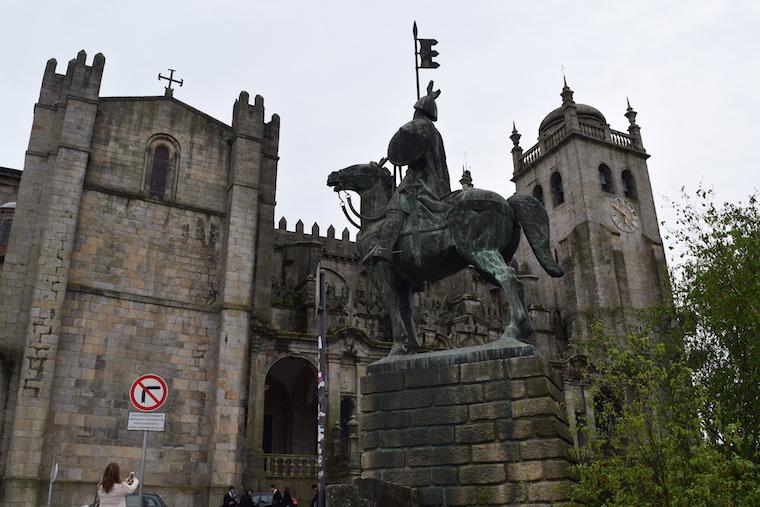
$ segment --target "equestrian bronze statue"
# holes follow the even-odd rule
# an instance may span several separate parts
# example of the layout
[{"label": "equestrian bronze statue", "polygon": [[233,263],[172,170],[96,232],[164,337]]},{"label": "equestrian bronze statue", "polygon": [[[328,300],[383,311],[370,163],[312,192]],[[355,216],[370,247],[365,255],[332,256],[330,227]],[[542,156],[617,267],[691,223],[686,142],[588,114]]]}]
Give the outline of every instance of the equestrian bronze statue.
[{"label": "equestrian bronze statue", "polygon": [[543,205],[532,196],[515,194],[506,200],[498,193],[476,188],[451,191],[442,137],[433,122],[437,120],[436,98],[440,95],[431,82],[424,97],[417,101],[413,119],[401,127],[390,141],[387,159],[396,166],[408,166],[400,185],[394,188],[395,178],[381,163],[357,164],[329,174],[327,184],[337,191],[353,191],[361,196],[361,207],[357,213],[361,221],[357,242],[360,257],[369,267],[373,281],[382,296],[391,321],[393,344],[389,356],[417,352],[420,346],[415,330],[412,303],[412,292],[426,282],[442,279],[471,265],[488,281],[502,288],[509,304],[510,318],[501,337],[492,346],[523,346],[520,340],[532,335],[532,328],[515,271],[509,264],[518,246],[522,228],[540,264],[550,276],[559,277],[565,273],[550,254],[548,218]]}]

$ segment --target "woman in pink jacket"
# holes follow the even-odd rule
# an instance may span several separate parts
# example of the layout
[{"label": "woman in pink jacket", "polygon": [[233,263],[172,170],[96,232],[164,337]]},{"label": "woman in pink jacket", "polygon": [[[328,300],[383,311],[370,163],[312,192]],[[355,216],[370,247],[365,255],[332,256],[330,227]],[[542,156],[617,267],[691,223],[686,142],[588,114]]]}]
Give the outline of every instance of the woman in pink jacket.
[{"label": "woman in pink jacket", "polygon": [[100,507],[126,507],[126,496],[134,492],[138,486],[139,482],[132,473],[127,479],[120,481],[120,469],[118,463],[109,463],[104,472],[102,481],[98,485],[98,495]]}]

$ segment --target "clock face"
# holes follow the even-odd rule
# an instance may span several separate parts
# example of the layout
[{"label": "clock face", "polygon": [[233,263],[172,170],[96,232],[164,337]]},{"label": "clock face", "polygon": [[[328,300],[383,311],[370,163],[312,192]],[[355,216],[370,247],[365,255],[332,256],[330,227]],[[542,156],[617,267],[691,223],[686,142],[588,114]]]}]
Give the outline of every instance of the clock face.
[{"label": "clock face", "polygon": [[618,197],[611,200],[609,206],[610,215],[614,224],[621,230],[625,232],[633,232],[639,227],[639,218],[635,209],[631,203],[625,199],[620,197]]}]

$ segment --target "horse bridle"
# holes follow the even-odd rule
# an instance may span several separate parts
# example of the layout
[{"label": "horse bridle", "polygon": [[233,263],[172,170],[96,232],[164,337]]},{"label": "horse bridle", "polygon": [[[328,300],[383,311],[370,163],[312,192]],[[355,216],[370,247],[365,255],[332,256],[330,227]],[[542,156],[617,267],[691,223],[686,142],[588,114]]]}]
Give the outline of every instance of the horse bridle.
[{"label": "horse bridle", "polygon": [[[376,217],[370,217],[363,215],[354,208],[350,195],[346,190],[341,190],[337,192],[340,202],[341,209],[348,220],[351,224],[360,229],[361,229],[361,226],[357,224],[349,214],[346,208],[346,203],[352,213],[358,218],[363,221],[372,222],[376,222],[386,217],[384,213]],[[341,192],[345,192],[345,202],[341,194]]]},{"label": "horse bridle", "polygon": [[[340,202],[340,206],[347,220],[354,226],[359,229],[361,229],[361,226],[355,222],[346,209],[346,204],[341,196],[340,192],[345,192],[341,190],[337,192]],[[347,198],[350,200],[350,196],[346,193]],[[351,208],[353,212],[353,205]]]}]

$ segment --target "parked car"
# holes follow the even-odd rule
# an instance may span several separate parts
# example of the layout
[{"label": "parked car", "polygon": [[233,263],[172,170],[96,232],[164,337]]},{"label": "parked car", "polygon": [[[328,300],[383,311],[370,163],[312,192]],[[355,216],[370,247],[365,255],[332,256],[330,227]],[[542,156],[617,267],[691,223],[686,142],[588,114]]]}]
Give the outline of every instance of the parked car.
[{"label": "parked car", "polygon": [[252,497],[253,503],[256,507],[271,507],[273,500],[273,493],[259,492],[261,493],[253,493]]},{"label": "parked car", "polygon": [[[159,495],[155,494],[143,493],[143,507],[167,507],[165,503]],[[126,497],[126,507],[139,507],[138,500],[139,495],[135,493],[136,494],[131,494]]]},{"label": "parked car", "polygon": [[[165,503],[158,494],[143,493],[143,500],[142,498],[143,507],[167,507]],[[126,496],[126,507],[139,507],[139,496],[136,492]],[[99,502],[90,505],[89,507],[99,507]]]}]

